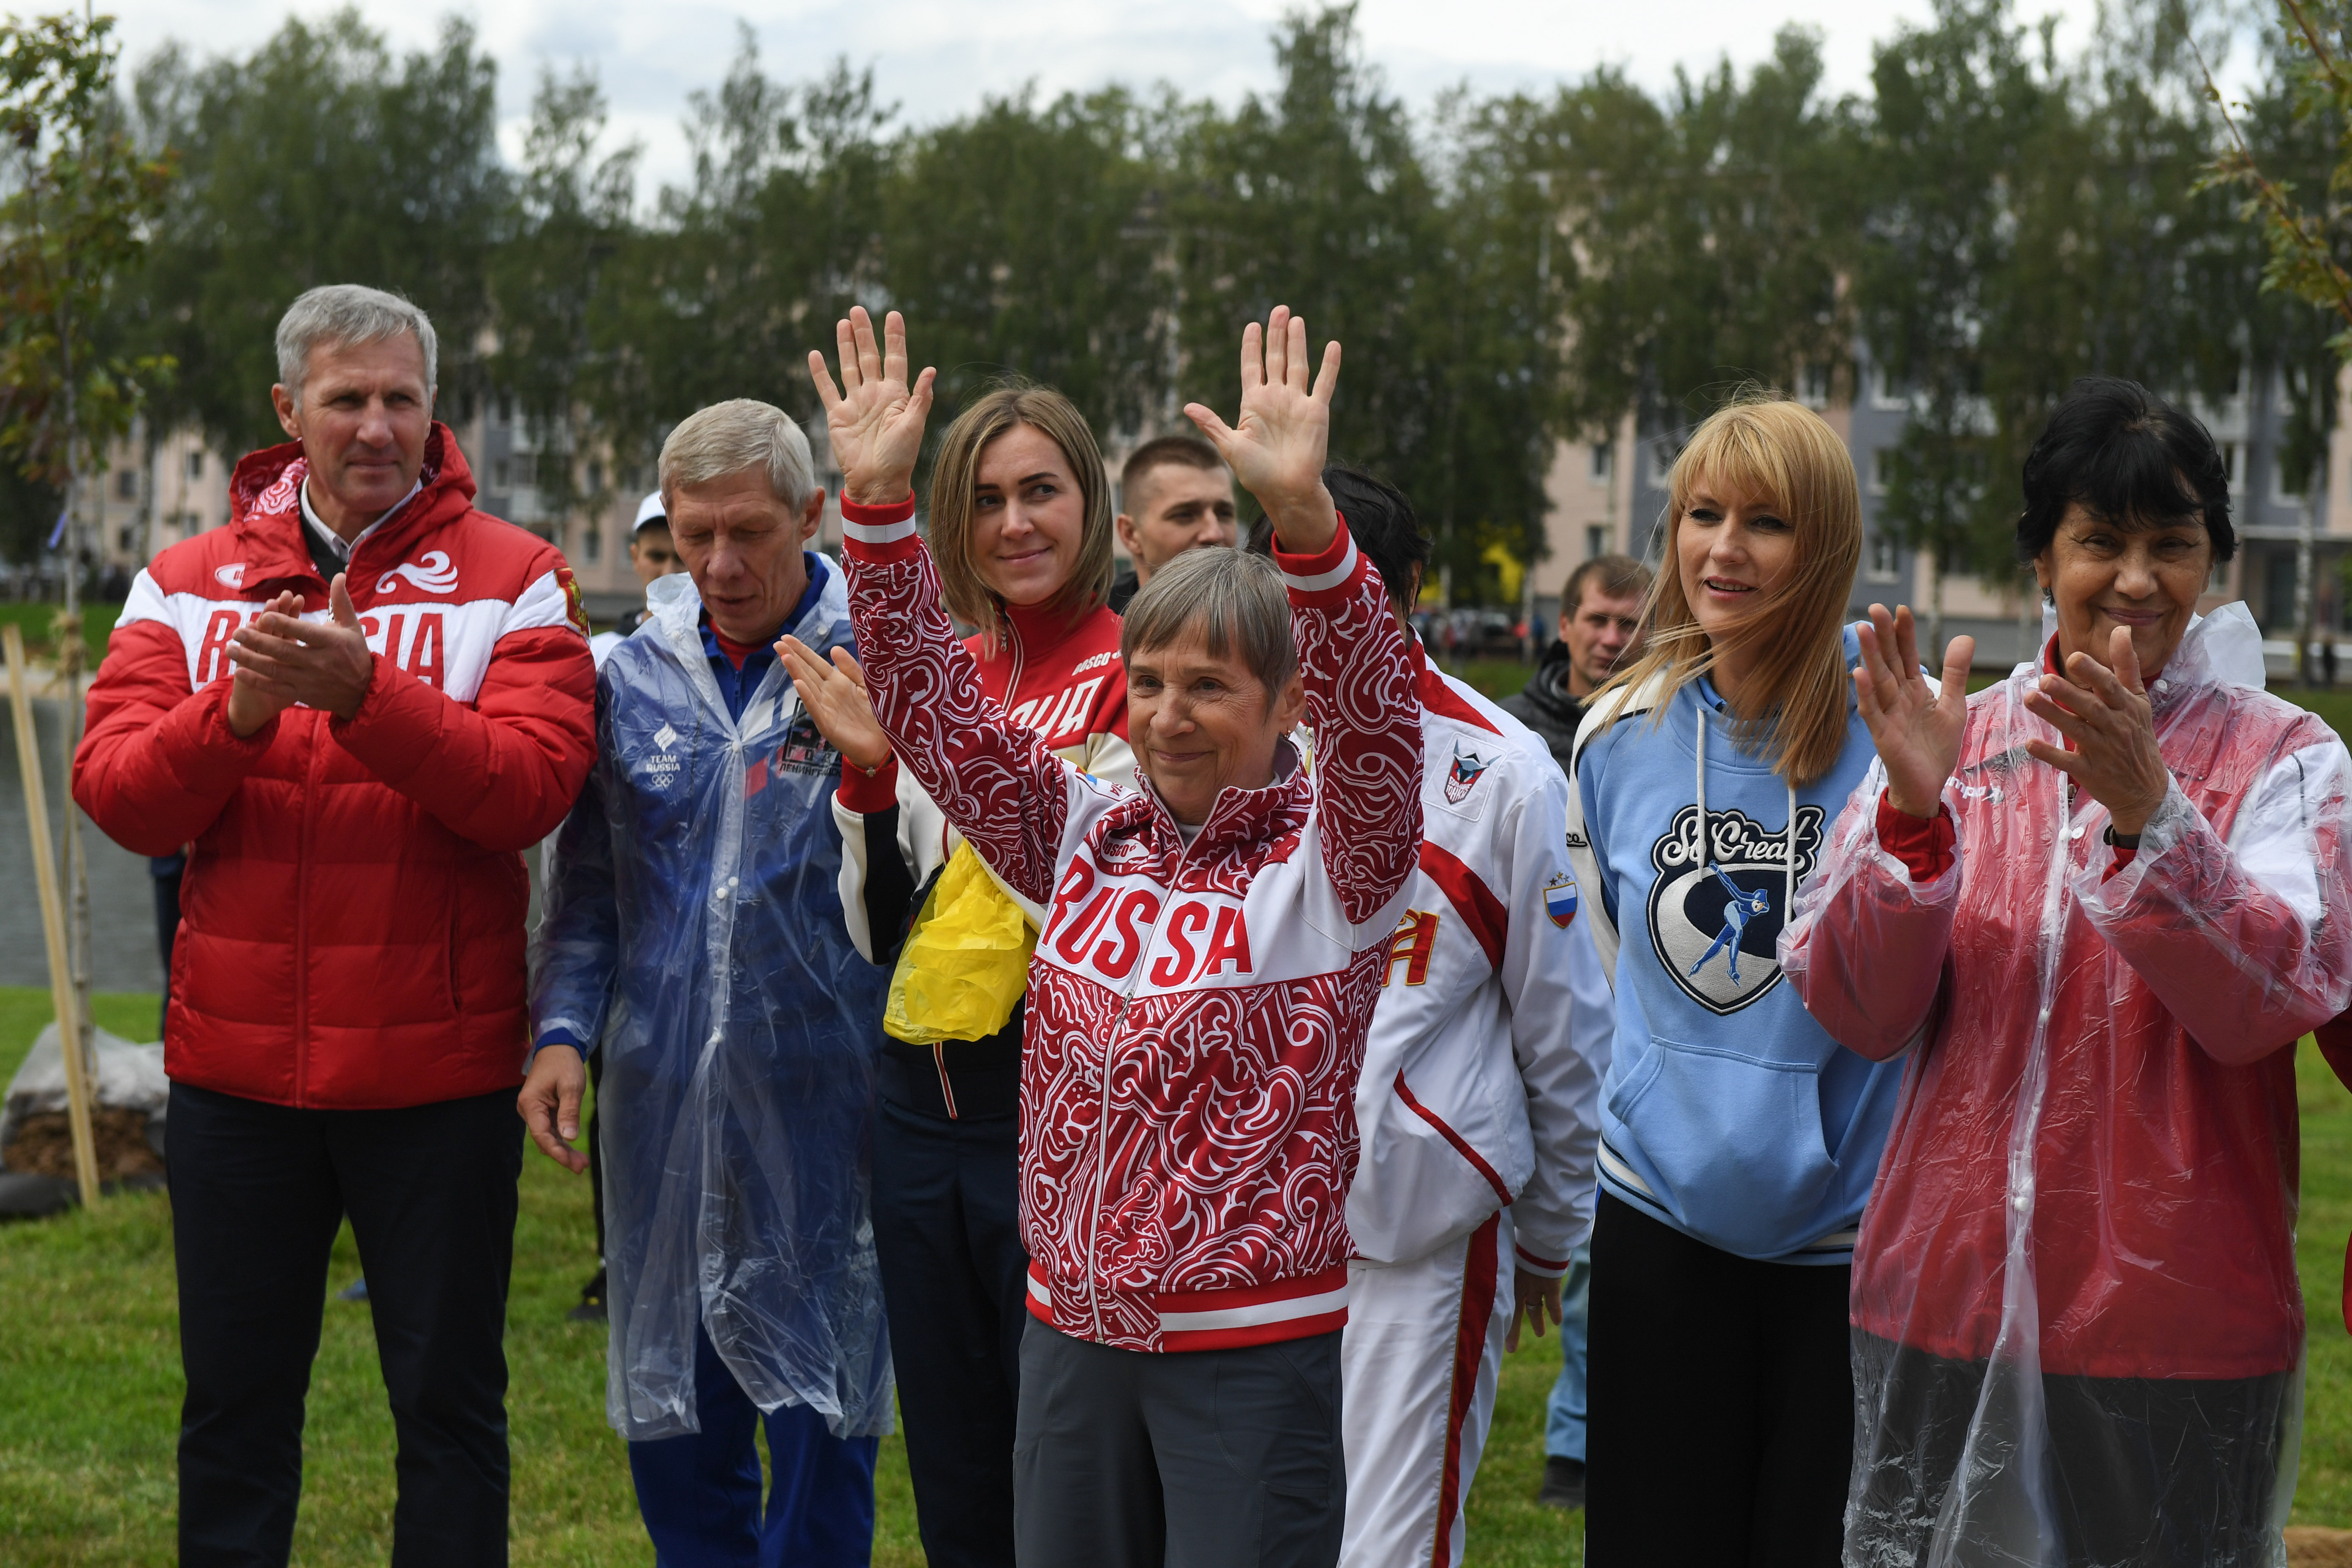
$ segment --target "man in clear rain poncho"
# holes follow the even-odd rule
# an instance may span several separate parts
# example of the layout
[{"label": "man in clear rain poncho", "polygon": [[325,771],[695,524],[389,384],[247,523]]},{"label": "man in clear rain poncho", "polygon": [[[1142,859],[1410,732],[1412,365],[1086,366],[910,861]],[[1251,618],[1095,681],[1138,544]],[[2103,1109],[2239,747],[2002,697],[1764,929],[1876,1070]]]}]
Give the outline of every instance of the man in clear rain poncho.
[{"label": "man in clear rain poncho", "polygon": [[[887,977],[852,947],[835,892],[841,846],[828,807],[842,763],[801,708],[771,646],[785,631],[820,651],[851,644],[842,575],[804,546],[824,507],[804,435],[777,408],[743,399],[702,409],[668,437],[659,477],[685,573],[649,585],[649,625],[614,650],[598,675],[596,763],[560,839],[532,960],[533,1059],[520,1110],[541,1150],[573,1171],[585,1054],[603,1052],[600,1109],[609,1272],[608,1420],[625,1437],[642,1514],[665,1567],[866,1564],[870,1553],[876,1441],[890,1422],[893,1392],[867,1202],[874,1049]],[[764,1510],[753,1427],[764,1421],[775,1475]]]}]

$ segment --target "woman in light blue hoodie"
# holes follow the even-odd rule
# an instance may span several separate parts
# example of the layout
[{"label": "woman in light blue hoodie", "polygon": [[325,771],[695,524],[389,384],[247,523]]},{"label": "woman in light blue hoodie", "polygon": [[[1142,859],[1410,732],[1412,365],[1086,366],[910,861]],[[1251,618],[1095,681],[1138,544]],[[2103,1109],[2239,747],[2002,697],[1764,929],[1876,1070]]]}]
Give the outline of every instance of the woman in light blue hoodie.
[{"label": "woman in light blue hoodie", "polygon": [[1673,468],[1664,569],[1652,594],[1644,657],[1593,701],[1578,736],[1570,822],[1570,855],[1616,991],[1616,1042],[1602,1091],[1601,1189],[1592,1246],[1588,1553],[1592,1568],[1830,1568],[1838,1562],[1853,1427],[1847,1295],[1853,1236],[1886,1136],[1902,1067],[1873,1064],[1836,1045],[1780,981],[1775,945],[1797,885],[1818,860],[1825,831],[1874,755],[1852,699],[1854,635],[1840,624],[1862,542],[1857,482],[1845,446],[1819,416],[1791,401],[1746,401],[1721,409],[1700,426]]}]

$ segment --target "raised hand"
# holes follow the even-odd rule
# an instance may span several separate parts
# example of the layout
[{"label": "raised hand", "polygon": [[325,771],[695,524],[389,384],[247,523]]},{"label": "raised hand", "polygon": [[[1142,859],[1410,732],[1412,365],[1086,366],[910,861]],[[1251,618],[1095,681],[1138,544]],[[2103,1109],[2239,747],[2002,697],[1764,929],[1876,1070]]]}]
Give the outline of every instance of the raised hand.
[{"label": "raised hand", "polygon": [[810,373],[825,412],[834,460],[844,475],[843,497],[856,505],[892,505],[908,497],[932,396],[935,371],[927,366],[909,386],[903,317],[897,310],[887,312],[882,342],[877,346],[869,313],[860,305],[835,327],[841,379],[838,390],[820,351],[810,352]]},{"label": "raised hand", "polygon": [[1213,409],[1193,403],[1183,410],[1216,447],[1237,479],[1264,507],[1286,552],[1311,555],[1328,547],[1338,527],[1333,501],[1320,477],[1328,454],[1330,407],[1341,358],[1340,344],[1330,342],[1310,387],[1307,324],[1286,306],[1276,307],[1264,331],[1253,321],[1244,331],[1241,353],[1242,401],[1236,424],[1229,426]]},{"label": "raised hand", "polygon": [[871,708],[860,666],[845,648],[831,649],[831,664],[797,638],[787,634],[774,647],[803,704],[829,742],[853,765],[870,773],[890,758],[892,749]]},{"label": "raised hand", "polygon": [[1869,622],[1858,629],[1862,661],[1853,673],[1859,708],[1888,778],[1887,799],[1898,811],[1927,819],[1940,812],[1942,789],[1957,764],[1967,723],[1967,679],[1975,649],[1972,637],[1955,637],[1947,648],[1940,695],[1932,689],[1920,669],[1915,621],[1907,605],[1890,616],[1882,605],[1872,605]]},{"label": "raised hand", "polygon": [[2115,833],[2135,837],[2161,805],[2170,787],[2170,776],[2159,751],[2137,655],[2126,627],[2117,626],[2111,642],[2109,664],[2103,666],[2087,653],[2076,652],[2066,660],[2067,678],[2044,674],[2024,705],[2073,742],[2073,750],[2039,741],[2029,742],[2026,750],[2036,759],[2072,775],[2084,791],[2107,807]]}]

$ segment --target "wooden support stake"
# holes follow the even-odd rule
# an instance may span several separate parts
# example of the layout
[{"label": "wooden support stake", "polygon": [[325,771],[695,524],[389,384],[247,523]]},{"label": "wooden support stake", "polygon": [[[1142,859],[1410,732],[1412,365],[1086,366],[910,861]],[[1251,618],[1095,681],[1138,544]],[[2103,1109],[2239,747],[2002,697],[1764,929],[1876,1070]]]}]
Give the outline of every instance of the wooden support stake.
[{"label": "wooden support stake", "polygon": [[85,1079],[77,998],[66,949],[65,920],[51,846],[43,774],[26,678],[26,658],[19,626],[12,622],[0,629],[0,643],[5,648],[16,742],[52,984],[53,998],[68,1091],[68,1119],[80,1199],[85,1209],[94,1208],[100,1196],[88,1086]]}]

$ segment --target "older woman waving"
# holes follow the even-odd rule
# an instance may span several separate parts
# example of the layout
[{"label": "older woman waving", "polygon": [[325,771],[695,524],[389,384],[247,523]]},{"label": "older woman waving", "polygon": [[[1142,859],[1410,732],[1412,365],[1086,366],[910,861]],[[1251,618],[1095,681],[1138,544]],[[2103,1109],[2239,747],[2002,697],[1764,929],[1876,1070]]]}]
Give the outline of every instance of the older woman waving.
[{"label": "older woman waving", "polygon": [[[1326,1565],[1337,1558],[1344,1510],[1338,1342],[1346,1314],[1349,1238],[1341,1213],[1357,1155],[1352,1096],[1402,893],[1420,840],[1420,716],[1403,637],[1321,481],[1339,348],[1332,344],[1311,387],[1305,324],[1282,309],[1243,335],[1243,407],[1235,428],[1200,406],[1188,409],[1275,522],[1276,561],[1227,551],[1193,552],[1160,571],[1129,607],[1120,643],[1139,789],[1113,787],[1080,771],[992,701],[940,605],[938,574],[913,525],[911,485],[932,374],[908,378],[903,324],[892,312],[880,343],[862,310],[839,327],[841,385],[811,356],[844,483],[849,598],[873,710],[900,760],[1010,889],[1047,910],[1030,967],[1021,1078],[1021,1217],[1032,1260],[1013,1462],[1015,1550],[1024,1568],[1163,1563]],[[1311,782],[1287,736],[1304,716],[1318,751]]]},{"label": "older woman waving", "polygon": [[1912,1047],[1900,1106],[1854,1255],[1853,1307],[1859,1414],[1845,1550],[1848,1563],[2251,1564],[2273,1562],[2292,1483],[2304,1322],[2292,1249],[2298,1149],[2292,1043],[2352,1002],[2352,756],[2323,722],[2264,692],[2258,635],[2242,605],[2192,614],[2214,565],[2233,551],[2224,463],[2202,426],[2127,382],[2078,383],[2027,458],[2019,543],[2055,607],[2056,633],[2041,658],[1971,700],[1962,696],[1972,645],[1956,638],[1938,694],[1920,675],[1910,615],[1874,607],[1854,683],[1879,755],[1782,939],[1783,964],[1815,1017],[1850,1048],[1883,1059]]}]

